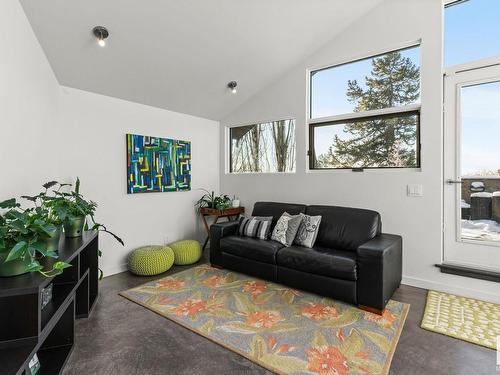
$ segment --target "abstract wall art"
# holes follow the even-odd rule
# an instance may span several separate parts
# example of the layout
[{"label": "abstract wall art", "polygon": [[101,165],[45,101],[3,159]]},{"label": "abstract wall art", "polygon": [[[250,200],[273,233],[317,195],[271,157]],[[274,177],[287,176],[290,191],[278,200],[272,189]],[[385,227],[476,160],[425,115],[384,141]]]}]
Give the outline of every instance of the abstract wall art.
[{"label": "abstract wall art", "polygon": [[184,191],[191,190],[191,142],[157,137],[129,134],[126,135],[127,145],[127,190],[128,194],[155,192],[163,192]]}]

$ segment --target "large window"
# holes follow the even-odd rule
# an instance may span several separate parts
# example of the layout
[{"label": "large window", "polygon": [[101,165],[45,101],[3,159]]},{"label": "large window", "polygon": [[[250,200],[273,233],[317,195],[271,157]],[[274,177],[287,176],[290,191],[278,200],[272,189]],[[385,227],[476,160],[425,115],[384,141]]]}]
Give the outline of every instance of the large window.
[{"label": "large window", "polygon": [[500,1],[496,0],[462,0],[449,2],[445,9],[445,52],[444,54],[445,66],[451,66],[500,55],[500,24],[499,20],[500,12]]},{"label": "large window", "polygon": [[419,47],[414,46],[380,55],[310,72],[310,109],[309,113],[310,139],[310,169],[416,168],[420,166],[420,147],[419,143],[420,115],[420,70]]},{"label": "large window", "polygon": [[262,173],[295,172],[295,120],[291,119],[230,128],[230,173]]}]

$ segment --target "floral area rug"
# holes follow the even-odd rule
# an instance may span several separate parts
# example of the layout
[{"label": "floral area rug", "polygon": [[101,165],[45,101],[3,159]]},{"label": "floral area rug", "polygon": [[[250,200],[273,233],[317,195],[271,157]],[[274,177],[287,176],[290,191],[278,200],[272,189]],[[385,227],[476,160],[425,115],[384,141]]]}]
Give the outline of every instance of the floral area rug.
[{"label": "floral area rug", "polygon": [[125,297],[223,346],[276,373],[289,374],[330,374],[341,375],[364,374],[387,374],[401,332],[409,309],[409,305],[390,300],[382,316],[359,310],[354,306],[226,270],[215,269],[208,265],[201,265],[121,293]]}]

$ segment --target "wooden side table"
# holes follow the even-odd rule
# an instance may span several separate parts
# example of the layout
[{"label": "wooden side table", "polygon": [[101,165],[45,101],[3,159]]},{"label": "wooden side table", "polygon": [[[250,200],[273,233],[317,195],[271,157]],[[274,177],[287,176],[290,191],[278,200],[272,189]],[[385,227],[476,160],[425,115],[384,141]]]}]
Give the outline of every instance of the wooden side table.
[{"label": "wooden side table", "polygon": [[207,236],[202,249],[204,250],[210,238],[210,230],[209,226],[207,222],[207,217],[212,216],[215,218],[213,224],[218,222],[219,218],[227,218],[230,222],[234,216],[235,221],[245,211],[244,207],[229,208],[224,210],[220,210],[216,209],[204,207],[200,209],[200,215],[207,233]]}]

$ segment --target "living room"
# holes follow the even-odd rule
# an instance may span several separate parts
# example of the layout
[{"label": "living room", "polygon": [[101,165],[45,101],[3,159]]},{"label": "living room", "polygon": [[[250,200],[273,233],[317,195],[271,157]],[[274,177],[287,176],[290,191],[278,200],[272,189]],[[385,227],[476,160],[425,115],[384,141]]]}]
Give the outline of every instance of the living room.
[{"label": "living room", "polygon": [[500,131],[500,50],[499,3],[494,0],[233,1],[69,2],[59,0],[4,0],[0,6],[0,39],[4,52],[0,65],[1,163],[4,177],[0,186],[0,309],[6,323],[0,333],[0,374],[236,374],[242,373],[396,374],[490,374],[499,370],[500,320],[500,190],[500,155],[496,144]]}]

